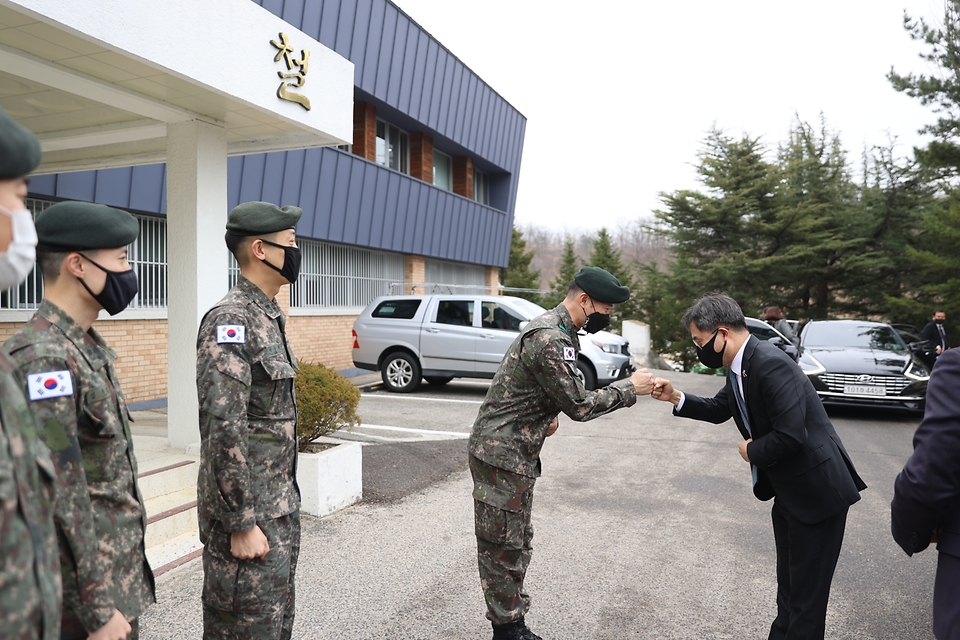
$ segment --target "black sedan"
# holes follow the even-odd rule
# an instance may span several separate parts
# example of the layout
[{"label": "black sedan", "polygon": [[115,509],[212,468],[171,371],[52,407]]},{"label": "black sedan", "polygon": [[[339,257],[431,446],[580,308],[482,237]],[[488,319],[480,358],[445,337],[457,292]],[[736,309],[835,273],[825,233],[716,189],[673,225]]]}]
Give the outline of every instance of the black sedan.
[{"label": "black sedan", "polygon": [[925,365],[910,351],[900,336],[890,325],[876,322],[845,320],[808,322],[801,335],[799,366],[811,381],[824,404],[832,404],[867,407],[894,407],[923,412],[929,372]]}]

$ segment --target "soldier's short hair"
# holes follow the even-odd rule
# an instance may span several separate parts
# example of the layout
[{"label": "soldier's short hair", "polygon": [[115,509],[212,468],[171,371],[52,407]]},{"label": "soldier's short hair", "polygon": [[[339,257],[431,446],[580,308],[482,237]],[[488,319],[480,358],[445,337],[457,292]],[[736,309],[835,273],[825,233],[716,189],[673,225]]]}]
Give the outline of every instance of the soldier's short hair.
[{"label": "soldier's short hair", "polygon": [[711,332],[717,329],[721,325],[736,329],[746,329],[745,317],[739,304],[731,297],[722,293],[711,293],[696,300],[683,316],[680,322],[685,330],[689,330],[692,323],[701,331]]},{"label": "soldier's short hair", "polygon": [[575,297],[584,291],[576,281],[572,281],[569,286],[567,293],[567,297]]},{"label": "soldier's short hair", "polygon": [[58,278],[64,262],[69,252],[63,252],[38,249],[36,253],[37,264],[45,282],[50,283],[55,282]]},{"label": "soldier's short hair", "polygon": [[235,258],[240,266],[245,266],[248,262],[248,255],[246,250],[254,236],[244,236],[232,233],[230,230],[225,233],[225,243],[229,251]]}]

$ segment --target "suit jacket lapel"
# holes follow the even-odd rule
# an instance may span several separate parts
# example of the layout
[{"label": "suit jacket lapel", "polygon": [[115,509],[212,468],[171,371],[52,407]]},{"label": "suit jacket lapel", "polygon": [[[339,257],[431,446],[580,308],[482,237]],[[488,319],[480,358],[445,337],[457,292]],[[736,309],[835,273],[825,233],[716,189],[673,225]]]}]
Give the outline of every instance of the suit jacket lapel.
[{"label": "suit jacket lapel", "polygon": [[753,418],[750,399],[753,397],[756,386],[754,382],[754,377],[750,375],[752,363],[752,359],[759,343],[758,339],[751,335],[746,344],[741,364],[744,395],[744,399],[748,414],[752,430],[756,433],[756,422]]}]

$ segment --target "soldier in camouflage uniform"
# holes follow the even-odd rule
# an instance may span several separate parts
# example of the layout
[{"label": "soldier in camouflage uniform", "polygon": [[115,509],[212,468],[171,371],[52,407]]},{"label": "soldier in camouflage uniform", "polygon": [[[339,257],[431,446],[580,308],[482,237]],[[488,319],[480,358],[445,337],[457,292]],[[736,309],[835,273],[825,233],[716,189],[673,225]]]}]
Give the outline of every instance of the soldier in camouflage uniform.
[{"label": "soldier in camouflage uniform", "polygon": [[494,640],[541,640],[527,628],[523,618],[530,606],[530,598],[522,586],[531,555],[533,487],[541,469],[539,454],[545,439],[557,429],[557,415],[562,412],[575,421],[587,421],[635,403],[638,395],[647,395],[652,391],[653,377],[645,369],[596,391],[585,391],[576,366],[580,348],[577,331],[582,327],[591,334],[607,326],[612,305],[629,299],[629,290],[607,271],[587,266],[578,272],[563,303],[530,322],[507,351],[477,416],[469,442],[469,464],[474,481],[475,527],[481,583],[494,633]]},{"label": "soldier in camouflage uniform", "polygon": [[[56,473],[48,450],[39,437],[36,423],[24,396],[24,383],[15,363],[4,352],[0,352],[0,638],[20,640],[55,640],[59,635],[61,595],[59,561],[53,517]],[[37,138],[10,118],[6,112],[0,109],[0,290],[16,286],[30,273],[34,261],[36,237],[32,214],[24,207],[27,188],[25,177],[40,163],[41,151]]]},{"label": "soldier in camouflage uniform", "polygon": [[25,377],[29,405],[53,454],[58,474],[58,492],[55,517],[59,542],[64,604],[61,638],[138,638],[138,617],[155,599],[154,578],[145,555],[146,512],[137,483],[137,470],[127,409],[114,366],[116,356],[92,326],[102,308],[113,314],[123,310],[137,293],[137,277],[127,261],[127,245],[137,238],[140,224],[129,213],[101,205],[63,201],[44,210],[37,218],[38,262],[44,281],[44,298],[36,314],[5,344]]},{"label": "soldier in camouflage uniform", "polygon": [[241,268],[237,284],[202,319],[197,341],[197,382],[200,413],[201,465],[198,486],[198,508],[204,567],[203,604],[204,638],[230,639],[241,638],[291,638],[295,604],[295,575],[300,543],[300,495],[296,480],[297,445],[294,388],[296,360],[284,332],[286,318],[275,299],[281,287],[296,281],[300,263],[294,228],[302,213],[299,208],[252,202],[239,205],[228,216],[226,242]]}]

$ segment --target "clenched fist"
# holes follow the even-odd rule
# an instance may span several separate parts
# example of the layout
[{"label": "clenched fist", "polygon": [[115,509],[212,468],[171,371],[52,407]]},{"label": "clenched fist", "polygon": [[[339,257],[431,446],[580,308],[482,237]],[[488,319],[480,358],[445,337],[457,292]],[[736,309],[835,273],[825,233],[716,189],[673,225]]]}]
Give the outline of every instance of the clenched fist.
[{"label": "clenched fist", "polygon": [[631,377],[631,381],[635,388],[637,396],[641,396],[650,395],[654,385],[654,376],[646,369],[640,369],[633,373]]}]

